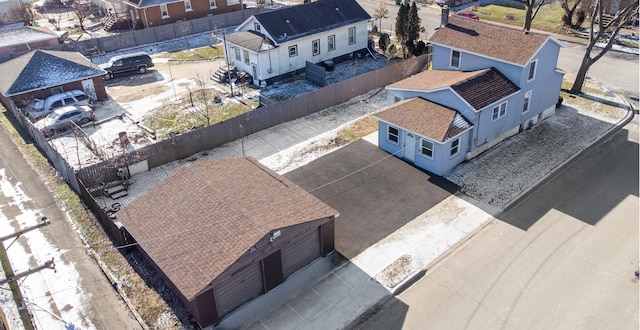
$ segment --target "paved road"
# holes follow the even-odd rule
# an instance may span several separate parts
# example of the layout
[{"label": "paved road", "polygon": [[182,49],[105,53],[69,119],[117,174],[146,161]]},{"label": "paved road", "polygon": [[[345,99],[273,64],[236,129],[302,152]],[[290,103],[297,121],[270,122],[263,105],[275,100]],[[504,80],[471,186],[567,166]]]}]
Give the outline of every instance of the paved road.
[{"label": "paved road", "polygon": [[[638,224],[639,214],[638,181],[638,122],[637,118],[609,139],[591,148],[504,212],[497,219],[440,263],[428,271],[427,275],[406,291],[388,302],[356,329],[420,329],[426,326],[436,329],[485,329],[508,328],[522,329],[535,328],[564,329],[576,327],[594,329],[637,329],[639,325],[638,281],[632,273],[638,261]],[[520,229],[523,225],[532,226],[526,231]]]},{"label": "paved road", "polygon": [[[4,170],[9,182],[14,186],[18,185],[26,194],[22,200],[30,199],[27,204],[17,208],[12,197],[0,193],[1,213],[9,220],[9,224],[3,221],[0,225],[4,227],[12,226],[17,231],[25,221],[18,219],[34,215],[22,213],[37,210],[51,220],[50,225],[39,230],[49,242],[55,242],[57,249],[64,252],[61,260],[54,260],[57,265],[73,265],[82,278],[76,283],[67,283],[70,279],[64,278],[64,274],[56,274],[47,269],[45,284],[32,287],[28,297],[51,297],[47,306],[38,306],[60,317],[60,310],[68,311],[73,310],[89,323],[94,325],[96,329],[137,329],[141,328],[114,290],[94,260],[86,253],[84,245],[64,213],[58,206],[53,196],[37,174],[25,160],[9,136],[5,128],[0,126],[0,168]],[[73,295],[77,286],[88,295],[77,298],[83,302],[82,306],[56,305],[57,295]],[[11,260],[13,253],[20,250],[14,245],[21,245],[27,251],[38,248],[28,246],[25,240],[19,239],[7,250]],[[59,322],[59,328],[71,327],[75,325]],[[41,292],[39,288],[45,288],[47,292]],[[51,322],[45,322],[46,326],[51,326]],[[48,313],[40,314],[47,317]]]}]

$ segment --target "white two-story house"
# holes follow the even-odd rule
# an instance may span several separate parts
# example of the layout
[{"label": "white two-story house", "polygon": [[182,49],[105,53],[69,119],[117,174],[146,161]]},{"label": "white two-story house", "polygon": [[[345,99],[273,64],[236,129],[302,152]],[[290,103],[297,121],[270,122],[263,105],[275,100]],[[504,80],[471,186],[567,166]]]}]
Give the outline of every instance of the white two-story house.
[{"label": "white two-story house", "polygon": [[338,62],[343,59],[351,57],[356,52],[367,48],[368,38],[367,24],[371,17],[355,0],[318,0],[318,1],[253,15],[236,28],[236,32],[226,36],[226,57],[229,62],[235,65],[236,69],[250,74],[254,84],[258,85],[263,82],[268,83],[277,77],[303,71],[307,62],[318,63],[329,61]]}]

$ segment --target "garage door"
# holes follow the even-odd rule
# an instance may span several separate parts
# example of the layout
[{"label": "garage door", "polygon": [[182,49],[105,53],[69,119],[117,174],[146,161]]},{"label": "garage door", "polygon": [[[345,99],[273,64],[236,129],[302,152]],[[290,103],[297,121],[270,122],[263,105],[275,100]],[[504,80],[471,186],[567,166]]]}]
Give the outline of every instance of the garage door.
[{"label": "garage door", "polygon": [[215,297],[219,315],[221,318],[246,302],[262,294],[263,292],[263,287],[261,263],[257,261],[238,271],[227,281],[217,286],[215,290]]},{"label": "garage door", "polygon": [[298,270],[321,256],[320,232],[318,227],[315,227],[295,239],[285,247],[282,248],[282,252],[283,274],[285,279]]}]

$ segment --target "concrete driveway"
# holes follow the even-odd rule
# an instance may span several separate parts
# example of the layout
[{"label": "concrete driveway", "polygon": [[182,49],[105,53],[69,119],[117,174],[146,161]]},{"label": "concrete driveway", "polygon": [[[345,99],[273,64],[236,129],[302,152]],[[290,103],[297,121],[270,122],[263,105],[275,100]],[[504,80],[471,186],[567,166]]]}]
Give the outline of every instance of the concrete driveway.
[{"label": "concrete driveway", "polygon": [[458,190],[457,186],[442,178],[422,171],[401,160],[381,150],[375,145],[361,139],[284,175],[291,180],[341,213],[335,224],[335,249],[349,260],[453,194]]}]

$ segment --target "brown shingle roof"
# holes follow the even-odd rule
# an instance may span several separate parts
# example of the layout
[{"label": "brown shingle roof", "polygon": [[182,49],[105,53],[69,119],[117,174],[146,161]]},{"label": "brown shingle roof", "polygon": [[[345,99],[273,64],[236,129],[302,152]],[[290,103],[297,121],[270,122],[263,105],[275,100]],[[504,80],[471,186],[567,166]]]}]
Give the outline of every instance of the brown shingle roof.
[{"label": "brown shingle roof", "polygon": [[336,211],[301,188],[252,159],[246,158],[229,159],[188,163],[118,212],[117,216],[127,230],[187,299],[191,299],[261,239],[272,230],[337,215]]},{"label": "brown shingle roof", "polygon": [[501,73],[494,68],[479,71],[479,74],[468,80],[460,82],[452,86],[452,89],[471,105],[474,109],[479,110],[520,90],[520,88]]},{"label": "brown shingle roof", "polygon": [[427,70],[387,86],[388,88],[397,89],[429,90],[439,89],[453,85],[462,81],[465,81],[487,70],[488,69],[483,70],[466,72],[454,70]]},{"label": "brown shingle roof", "polygon": [[462,132],[472,127],[470,123],[456,111],[454,110],[421,98],[413,98],[403,100],[381,110],[373,116],[382,120],[419,134],[430,138],[440,142],[444,142]]},{"label": "brown shingle roof", "polygon": [[529,61],[545,42],[549,37],[549,35],[531,32],[524,34],[522,30],[508,27],[501,26],[479,21],[456,17],[449,17],[449,23],[443,28],[439,28],[430,39],[431,43],[438,44],[507,61],[513,63],[524,65]]},{"label": "brown shingle roof", "polygon": [[466,72],[460,71],[438,70],[428,70],[397,82],[388,86],[388,88],[395,89],[422,90],[427,91],[450,87],[472,106],[475,110],[479,110],[490,104],[508,96],[518,91],[519,87],[512,82],[495,68],[489,68],[481,70]]},{"label": "brown shingle roof", "polygon": [[271,41],[263,35],[253,31],[240,31],[226,36],[226,40],[231,43],[235,44],[241,47],[251,50],[255,52],[260,52],[263,48],[263,44],[267,44],[265,46],[269,48],[273,48]]}]

